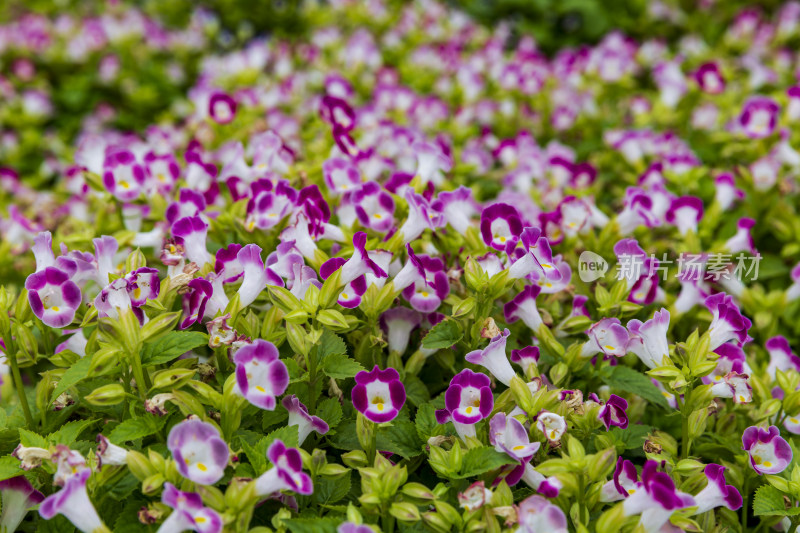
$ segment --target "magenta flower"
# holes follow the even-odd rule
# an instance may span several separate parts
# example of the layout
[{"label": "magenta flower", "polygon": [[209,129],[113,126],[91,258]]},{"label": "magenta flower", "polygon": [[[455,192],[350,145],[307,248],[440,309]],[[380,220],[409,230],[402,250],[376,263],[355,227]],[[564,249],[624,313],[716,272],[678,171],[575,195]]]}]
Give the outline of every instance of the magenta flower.
[{"label": "magenta flower", "polygon": [[518,241],[523,228],[519,213],[513,206],[503,203],[495,203],[483,209],[481,215],[480,228],[481,234],[486,245],[497,250],[502,250],[513,249]]},{"label": "magenta flower", "polygon": [[540,292],[540,288],[536,285],[528,285],[510,301],[504,305],[504,316],[507,322],[510,324],[520,320],[535,333],[544,325],[536,304],[536,298]]},{"label": "magenta flower", "polygon": [[183,310],[183,319],[180,325],[180,329],[185,329],[202,319],[205,313],[206,306],[213,293],[213,287],[208,281],[202,278],[196,278],[188,282],[187,286],[189,291],[183,294],[182,306]]},{"label": "magenta flower", "polygon": [[342,194],[353,190],[361,185],[361,179],[358,170],[349,160],[341,158],[334,158],[326,160],[323,164],[323,175],[325,182],[332,194]]},{"label": "magenta flower", "polygon": [[382,423],[391,421],[396,417],[406,401],[406,395],[405,388],[400,380],[398,372],[392,367],[382,370],[377,365],[370,371],[359,371],[355,377],[356,384],[352,390],[351,397],[354,407],[369,420],[376,423]]},{"label": "magenta flower", "polygon": [[532,532],[568,533],[567,518],[561,508],[539,495],[533,495],[522,501],[517,507],[517,515],[521,530]]},{"label": "magenta flower", "polygon": [[725,467],[717,464],[707,464],[704,470],[705,476],[708,480],[708,485],[694,497],[695,504],[698,508],[694,514],[701,514],[717,507],[725,507],[733,511],[740,509],[743,503],[743,499],[739,491],[732,485],[726,484],[725,474],[724,476]]},{"label": "magenta flower", "polygon": [[590,339],[582,346],[581,357],[589,357],[601,352],[606,358],[612,356],[621,357],[626,354],[629,341],[629,335],[627,330],[620,323],[619,319],[615,318],[604,318],[591,326],[587,333]]},{"label": "magenta flower", "polygon": [[536,367],[538,363],[540,355],[539,347],[535,346],[528,346],[521,349],[512,349],[510,359],[511,363],[515,363],[521,367],[525,375],[529,375],[528,370],[531,366]]},{"label": "magenta flower", "polygon": [[753,239],[751,233],[752,228],[756,225],[756,221],[751,218],[743,217],[738,220],[737,225],[737,231],[735,235],[726,241],[725,247],[732,255],[740,252],[746,252],[755,255],[756,251]]},{"label": "magenta flower", "polygon": [[609,400],[603,405],[598,414],[598,418],[603,424],[608,432],[613,425],[622,429],[628,428],[628,417],[626,411],[628,407],[628,402],[624,399],[611,393]]},{"label": "magenta flower", "polygon": [[758,139],[770,136],[775,130],[777,124],[778,114],[780,109],[778,103],[770,98],[759,96],[754,96],[746,101],[739,117],[739,125],[744,133],[749,137],[753,139]]},{"label": "magenta flower", "polygon": [[288,395],[282,399],[282,404],[289,414],[288,426],[298,426],[299,444],[301,446],[310,433],[314,431],[322,435],[328,432],[329,428],[328,424],[320,418],[309,414],[305,405],[300,402],[296,395]]},{"label": "magenta flower", "polygon": [[237,106],[236,102],[232,97],[225,93],[220,91],[215,91],[210,97],[208,103],[208,114],[214,121],[220,124],[226,124],[232,121],[235,117]]},{"label": "magenta flower", "polygon": [[715,197],[715,201],[719,204],[723,211],[728,210],[736,200],[740,200],[744,198],[744,191],[735,187],[735,180],[732,174],[728,173],[723,173],[716,177],[714,181],[716,188]]},{"label": "magenta flower", "polygon": [[302,471],[302,458],[297,448],[287,448],[281,440],[275,440],[269,447],[267,451],[267,457],[274,466],[256,479],[255,484],[256,493],[262,497],[271,495],[283,490],[293,491],[299,494],[308,495],[313,494],[313,485],[310,477]]},{"label": "magenta flower", "polygon": [[555,413],[543,411],[537,415],[536,422],[536,426],[545,436],[548,441],[551,445],[557,445],[560,443],[562,436],[567,432],[567,424],[565,418]]},{"label": "magenta flower", "polygon": [[765,347],[769,355],[770,359],[766,369],[769,376],[773,379],[775,379],[777,369],[786,372],[791,370],[800,371],[800,357],[794,354],[787,339],[782,336],[776,336],[767,340]]},{"label": "magenta flower", "polygon": [[494,399],[490,386],[491,382],[487,375],[480,373],[476,373],[469,369],[465,369],[453,377],[445,394],[445,409],[436,411],[436,418],[440,425],[452,421],[456,430],[464,441],[467,436],[476,437],[475,424],[489,415],[493,409]]},{"label": "magenta flower", "polygon": [[[415,310],[424,313],[429,313],[435,311],[450,292],[450,286],[444,263],[441,259],[424,255],[414,256],[423,272],[422,277],[415,277],[413,283],[405,288],[402,293],[404,298],[408,301]],[[413,275],[415,271],[413,269],[409,271]]]},{"label": "magenta flower", "polygon": [[166,481],[162,494],[162,503],[172,508],[173,512],[169,516],[160,526],[159,532],[166,533],[176,533],[187,530],[196,531],[200,533],[221,533],[223,525],[222,517],[215,510],[204,506],[200,495],[192,492],[182,492],[170,483]]},{"label": "magenta flower", "polygon": [[667,222],[675,225],[678,229],[681,235],[685,235],[690,231],[697,233],[697,225],[702,218],[704,213],[702,199],[691,196],[683,196],[673,200],[665,216]]},{"label": "magenta flower", "polygon": [[628,322],[627,327],[629,337],[627,345],[627,351],[632,352],[649,368],[654,368],[661,365],[664,358],[669,356],[669,347],[667,337],[667,332],[669,328],[670,316],[669,312],[664,308],[654,313],[653,318],[643,323],[637,319],[633,319]]},{"label": "magenta flower", "polygon": [[24,518],[28,511],[33,507],[41,503],[44,499],[44,495],[33,487],[25,476],[20,475],[1,481],[0,482],[0,497],[3,503],[2,512],[0,515],[0,530],[10,532],[15,531]]},{"label": "magenta flower", "polygon": [[382,189],[378,183],[374,182],[367,182],[360,188],[352,193],[350,200],[354,207],[356,215],[359,221],[364,227],[379,232],[384,233],[391,229],[394,224],[394,217],[395,205],[391,195]]},{"label": "magenta flower", "polygon": [[612,502],[622,500],[635,493],[640,487],[638,480],[638,474],[635,467],[631,461],[618,457],[612,480],[604,484],[601,490],[601,494],[600,501],[607,502]]},{"label": "magenta flower", "polygon": [[656,461],[648,460],[642,469],[641,482],[637,484],[637,488],[625,500],[623,504],[623,512],[624,516],[640,515],[639,525],[646,531],[655,532],[667,523],[674,511],[695,505],[694,498],[690,495],[677,490],[673,481],[667,473],[657,471],[658,465]]},{"label": "magenta flower", "polygon": [[524,255],[516,260],[509,269],[509,276],[514,279],[525,277],[534,272],[550,282],[556,282],[561,280],[562,272],[556,267],[548,239],[541,235],[541,229],[533,227],[525,227],[521,233]]},{"label": "magenta flower", "polygon": [[443,191],[438,194],[436,201],[432,203],[432,208],[442,213],[447,224],[448,224],[460,234],[465,235],[467,230],[472,224],[471,220],[477,213],[476,204],[473,198],[472,190],[464,186],[460,186],[453,191]]},{"label": "magenta flower", "polygon": [[694,73],[695,80],[703,91],[710,94],[718,94],[724,91],[726,83],[717,63],[713,62],[709,62],[701,65]]},{"label": "magenta flower", "polygon": [[365,274],[370,273],[377,277],[383,278],[387,277],[386,272],[377,265],[369,256],[365,248],[367,237],[366,233],[362,232],[356,232],[353,237],[353,241],[354,250],[350,259],[341,266],[340,283],[347,284],[359,277]]},{"label": "magenta flower", "polygon": [[142,192],[145,181],[145,170],[137,161],[135,155],[130,150],[114,150],[106,155],[103,167],[103,183],[107,190],[118,200],[125,202],[136,200]]},{"label": "magenta flower", "polygon": [[404,307],[399,306],[387,310],[380,316],[380,324],[386,335],[389,350],[394,351],[400,354],[404,353],[409,343],[411,332],[419,326],[421,322],[420,315],[417,311]]},{"label": "magenta flower", "polygon": [[482,350],[477,350],[470,352],[465,356],[465,360],[470,363],[484,367],[499,381],[507,386],[510,386],[511,381],[515,374],[506,355],[506,342],[511,332],[506,328],[503,332],[492,339],[487,347]]},{"label": "magenta flower", "polygon": [[208,224],[201,218],[196,216],[180,218],[173,224],[171,230],[174,237],[181,238],[187,258],[202,268],[206,264],[212,262],[211,256],[208,252],[206,245],[206,241],[208,229]]},{"label": "magenta flower", "polygon": [[218,429],[211,424],[195,418],[190,418],[179,423],[172,427],[168,436],[167,445],[175,461],[177,469],[181,475],[194,482],[203,485],[212,485],[222,478],[228,461],[229,455],[228,445],[220,436]]},{"label": "magenta flower", "polygon": [[148,300],[152,300],[158,297],[160,290],[160,281],[157,269],[148,267],[142,267],[127,274],[125,278],[129,281],[128,292],[130,299],[132,305],[137,307],[145,304]]},{"label": "magenta flower", "polygon": [[405,197],[408,208],[408,215],[406,220],[397,232],[402,235],[403,243],[409,243],[417,239],[425,229],[429,229],[433,230],[441,226],[444,221],[443,215],[435,210],[424,196],[416,194],[411,188],[405,191]]},{"label": "magenta flower", "polygon": [[286,365],[280,360],[277,348],[270,342],[257,338],[253,343],[246,345],[236,351],[233,360],[236,365],[236,382],[242,395],[252,404],[262,409],[269,410],[274,410],[276,406],[276,397],[284,393],[289,383],[289,375]]},{"label": "magenta flower", "polygon": [[81,292],[77,285],[71,281],[67,274],[55,267],[48,267],[43,270],[34,273],[28,276],[25,283],[25,287],[28,291],[28,300],[33,312],[45,325],[55,328],[62,328],[68,325],[73,321],[75,314],[81,303]]},{"label": "magenta flower", "polygon": [[780,437],[780,430],[775,426],[771,426],[767,429],[751,426],[745,430],[742,437],[743,449],[748,453],[751,465],[758,474],[777,474],[786,469],[791,462],[793,454],[790,446],[787,441]]},{"label": "magenta flower", "polygon": [[91,473],[91,469],[85,468],[70,476],[65,481],[62,489],[44,499],[40,504],[39,513],[44,520],[49,520],[58,514],[62,514],[78,529],[84,533],[96,533],[100,531],[107,531],[88,495],[86,487],[86,483]]},{"label": "magenta flower", "polygon": [[728,341],[735,341],[741,346],[749,337],[747,332],[752,324],[750,320],[743,315],[731,296],[722,293],[718,293],[705,299],[705,304],[713,315],[713,319],[708,329],[711,339],[711,349],[715,349]]}]

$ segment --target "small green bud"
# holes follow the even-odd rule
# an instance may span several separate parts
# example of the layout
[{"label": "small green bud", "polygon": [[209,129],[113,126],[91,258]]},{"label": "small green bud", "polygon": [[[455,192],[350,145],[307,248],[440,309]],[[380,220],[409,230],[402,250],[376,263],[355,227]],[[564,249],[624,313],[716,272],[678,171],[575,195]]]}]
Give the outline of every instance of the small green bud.
[{"label": "small green bud", "polygon": [[140,452],[133,450],[128,450],[128,453],[126,457],[126,462],[131,473],[140,481],[147,479],[150,476],[156,473],[156,469],[148,459]]},{"label": "small green bud", "polygon": [[409,502],[393,502],[389,510],[390,514],[402,522],[417,522],[420,518],[419,510],[417,506]]},{"label": "small green bud", "polygon": [[125,398],[125,391],[121,384],[109,384],[95,389],[88,395],[84,399],[91,404],[97,406],[109,406],[121,403]]},{"label": "small green bud", "polygon": [[350,469],[338,464],[334,463],[329,463],[322,467],[319,473],[323,477],[334,479],[339,478],[346,474]]},{"label": "small green bud", "polygon": [[432,500],[438,497],[435,494],[423,484],[415,482],[405,483],[402,489],[403,494],[412,498],[423,500]]},{"label": "small green bud", "polygon": [[165,481],[164,475],[160,473],[155,473],[143,480],[142,485],[142,493],[146,495],[152,495],[159,491],[163,485]]},{"label": "small green bud", "polygon": [[154,339],[173,329],[180,318],[181,314],[180,312],[173,312],[169,313],[164,313],[151,320],[144,325],[141,330],[141,337],[143,341]]},{"label": "small green bud", "polygon": [[360,450],[355,450],[342,454],[341,458],[345,465],[353,469],[357,469],[361,468],[366,467],[368,463],[366,455],[364,451]]},{"label": "small green bud", "polygon": [[155,374],[153,378],[153,386],[151,390],[164,389],[170,388],[177,389],[181,387],[194,377],[196,373],[196,369],[177,368],[173,368],[160,371]]}]

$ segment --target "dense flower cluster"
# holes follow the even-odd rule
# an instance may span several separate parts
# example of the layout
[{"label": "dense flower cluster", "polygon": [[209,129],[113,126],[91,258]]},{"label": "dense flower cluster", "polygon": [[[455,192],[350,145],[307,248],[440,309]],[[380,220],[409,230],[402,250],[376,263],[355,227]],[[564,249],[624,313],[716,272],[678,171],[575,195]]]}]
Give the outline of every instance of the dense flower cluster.
[{"label": "dense flower cluster", "polygon": [[[1,390],[0,530],[159,531],[336,531],[343,533],[418,531],[618,532],[744,531],[774,526],[793,532],[800,524],[800,467],[792,461],[800,423],[800,242],[800,133],[800,57],[791,49],[800,35],[800,4],[791,1],[769,17],[752,8],[739,13],[715,43],[690,34],[675,43],[609,34],[599,42],[546,57],[529,35],[515,40],[507,24],[488,29],[434,0],[395,4],[375,1],[306,7],[317,24],[306,42],[255,39],[242,48],[205,56],[189,94],[144,132],[121,132],[87,118],[74,145],[56,147],[45,173],[58,178],[53,189],[36,188],[12,167],[0,168],[2,260],[9,279],[0,290]],[[147,47],[202,49],[214,16],[198,10],[187,30],[167,31],[134,10],[88,20],[27,18],[0,28],[0,48],[65,54],[76,61],[132,34],[146,36]],[[32,97],[4,78],[0,87],[11,106],[48,114],[46,93]],[[38,75],[21,58],[13,64],[16,82]],[[680,17],[680,10],[660,2],[651,16]],[[97,75],[114,78],[112,55]]]}]

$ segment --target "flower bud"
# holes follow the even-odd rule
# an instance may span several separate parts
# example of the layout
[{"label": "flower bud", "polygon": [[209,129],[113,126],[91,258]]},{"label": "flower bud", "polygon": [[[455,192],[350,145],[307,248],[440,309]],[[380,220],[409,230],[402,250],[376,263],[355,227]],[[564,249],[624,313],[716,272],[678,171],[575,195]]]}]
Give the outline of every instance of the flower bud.
[{"label": "flower bud", "polygon": [[256,497],[255,488],[255,484],[249,480],[238,478],[234,478],[228,486],[224,497],[225,505],[235,511],[243,509],[252,504]]},{"label": "flower bud", "polygon": [[367,466],[367,458],[365,452],[361,450],[355,450],[342,454],[341,458],[345,465],[353,469],[362,468]]},{"label": "flower bud", "polygon": [[163,313],[145,324],[141,330],[141,337],[143,341],[156,338],[167,332],[172,330],[180,318],[181,314],[180,312],[174,312],[170,313]]},{"label": "flower bud", "polygon": [[172,388],[175,389],[182,387],[187,382],[192,379],[196,372],[195,369],[177,368],[167,369],[156,373],[153,379],[153,386],[151,390]]},{"label": "flower bud", "polygon": [[420,518],[420,514],[417,506],[409,502],[393,502],[389,510],[389,513],[400,521],[403,522],[417,522]]},{"label": "flower bud", "polygon": [[138,480],[142,481],[146,479],[150,476],[156,473],[156,469],[148,459],[140,452],[133,450],[128,450],[128,454],[126,458],[128,467],[130,471]]},{"label": "flower bud", "polygon": [[319,472],[321,476],[332,479],[336,479],[342,476],[347,473],[350,469],[338,464],[333,463],[329,463],[322,467]]},{"label": "flower bud", "polygon": [[532,413],[533,409],[533,396],[528,386],[521,378],[516,375],[515,374],[511,381],[510,386],[514,399],[520,408],[527,413]]},{"label": "flower bud", "polygon": [[416,482],[405,483],[402,489],[403,494],[412,498],[423,500],[432,500],[436,498],[436,495],[429,489],[426,486]]},{"label": "flower bud", "polygon": [[320,311],[317,315],[317,320],[335,331],[343,331],[349,329],[349,324],[345,316],[341,312],[334,309],[327,309]]},{"label": "flower bud", "polygon": [[565,379],[567,375],[569,370],[566,364],[562,362],[556,364],[550,369],[549,376],[552,383],[557,386],[559,383]]},{"label": "flower bud", "polygon": [[146,495],[152,495],[159,491],[163,485],[165,481],[164,475],[160,473],[156,473],[143,480],[142,485],[142,493]]},{"label": "flower bud", "polygon": [[603,478],[613,469],[616,462],[616,455],[614,447],[610,447],[597,452],[589,458],[587,468],[590,480],[598,480]]},{"label": "flower bud", "polygon": [[446,533],[450,531],[452,527],[441,514],[434,512],[424,512],[422,516],[423,521],[429,528],[438,533]]},{"label": "flower bud", "polygon": [[109,406],[121,403],[125,398],[125,391],[121,384],[109,384],[95,389],[88,395],[84,399],[94,406]]}]

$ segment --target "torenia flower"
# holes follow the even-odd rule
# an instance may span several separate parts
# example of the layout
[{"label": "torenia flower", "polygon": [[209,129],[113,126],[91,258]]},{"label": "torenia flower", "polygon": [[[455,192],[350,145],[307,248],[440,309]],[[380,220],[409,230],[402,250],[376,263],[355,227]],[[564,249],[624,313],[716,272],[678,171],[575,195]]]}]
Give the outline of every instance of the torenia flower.
[{"label": "torenia flower", "polygon": [[563,511],[557,506],[541,496],[533,495],[522,501],[517,507],[517,516],[520,527],[517,531],[528,533],[540,532],[557,533],[568,533],[567,520]]},{"label": "torenia flower", "polygon": [[445,394],[445,409],[436,411],[437,421],[441,424],[452,421],[457,432],[464,441],[467,436],[475,437],[476,433],[474,425],[481,420],[487,417],[491,412],[494,404],[494,400],[490,385],[489,377],[481,373],[476,373],[469,369],[465,369],[453,377]]},{"label": "torenia flower", "polygon": [[539,286],[535,285],[528,285],[510,301],[504,305],[504,314],[506,321],[510,324],[519,319],[529,328],[535,333],[542,326],[543,322],[536,304],[536,298],[540,292]]},{"label": "torenia flower", "polygon": [[481,234],[485,243],[492,248],[499,250],[513,249],[518,241],[523,228],[519,213],[513,206],[503,203],[496,203],[484,208],[481,214],[480,228]]},{"label": "torenia flower", "polygon": [[44,495],[33,487],[25,476],[20,475],[6,480],[0,481],[0,498],[2,498],[2,512],[0,515],[0,531],[9,532],[17,531],[18,525],[22,522],[29,509],[41,503],[44,499]]},{"label": "torenia flower", "polygon": [[352,190],[360,186],[361,181],[358,170],[349,160],[341,158],[334,158],[326,160],[323,164],[323,175],[325,182],[332,194],[341,194]]},{"label": "torenia flower", "polygon": [[157,299],[160,291],[160,282],[157,269],[148,267],[142,267],[129,273],[126,277],[129,283],[128,291],[132,305],[137,307],[145,304],[147,300]]},{"label": "torenia flower", "polygon": [[800,358],[792,352],[791,348],[787,339],[782,336],[776,336],[767,340],[765,347],[770,357],[770,361],[767,366],[767,372],[771,379],[775,379],[777,369],[786,372],[790,370],[800,371]]},{"label": "torenia flower", "polygon": [[408,217],[398,232],[402,237],[404,243],[409,243],[417,239],[425,229],[435,229],[441,226],[444,220],[442,214],[434,210],[425,197],[415,193],[412,189],[408,189],[405,194],[405,198],[408,206]]},{"label": "torenia flower", "polygon": [[563,273],[556,267],[548,239],[541,235],[541,229],[533,227],[525,227],[521,234],[521,240],[523,245],[524,255],[513,263],[509,269],[509,276],[514,279],[525,277],[534,272],[538,273],[550,282],[560,281]]},{"label": "torenia flower", "polygon": [[661,365],[664,358],[669,356],[669,347],[667,337],[667,332],[669,328],[670,313],[664,308],[655,312],[653,318],[643,323],[639,320],[633,319],[628,322],[627,327],[629,338],[626,351],[633,352],[649,368],[654,368]]},{"label": "torenia flower", "polygon": [[718,293],[705,299],[705,304],[714,317],[708,329],[711,339],[710,349],[714,349],[729,341],[735,341],[741,346],[749,337],[747,332],[752,324],[750,320],[743,315],[731,297],[723,293]]},{"label": "torenia flower", "polygon": [[601,407],[598,418],[603,424],[608,432],[612,425],[624,429],[628,427],[628,417],[626,411],[628,407],[628,402],[624,399],[611,393],[609,400]]},{"label": "torenia flower", "polygon": [[725,247],[730,254],[735,254],[739,252],[747,252],[752,254],[756,253],[754,242],[750,232],[756,223],[755,219],[743,217],[737,223],[737,231],[735,235],[726,241]]},{"label": "torenia flower", "polygon": [[146,176],[144,168],[138,163],[134,154],[128,150],[115,150],[106,156],[103,174],[103,184],[110,193],[119,200],[126,202],[136,200],[142,191]]},{"label": "torenia flower", "polygon": [[506,355],[506,344],[510,331],[506,329],[500,334],[493,338],[485,349],[472,351],[465,356],[466,361],[484,367],[499,381],[508,386],[510,386],[511,381],[515,374]]},{"label": "torenia flower", "polygon": [[667,222],[675,225],[678,229],[681,235],[685,235],[690,231],[697,233],[697,225],[702,218],[704,213],[702,199],[692,196],[684,196],[672,200],[671,204],[665,215]]},{"label": "torenia flower", "polygon": [[523,370],[523,372],[527,377],[528,373],[528,369],[532,366],[536,367],[538,363],[540,352],[539,348],[535,346],[528,346],[518,350],[514,348],[511,352],[510,361],[519,365]]},{"label": "torenia flower", "polygon": [[369,526],[365,524],[357,524],[353,522],[344,522],[337,527],[337,533],[374,533],[374,529]]},{"label": "torenia flower", "polygon": [[448,224],[460,234],[465,235],[467,230],[471,225],[471,220],[477,213],[471,189],[461,186],[453,191],[443,191],[439,193],[436,200],[432,205],[433,208],[442,213],[447,224]]},{"label": "torenia flower", "polygon": [[288,395],[282,399],[282,404],[289,414],[288,426],[298,426],[299,444],[301,446],[310,433],[314,431],[322,435],[328,432],[329,428],[328,424],[320,418],[309,414],[305,405],[299,401],[296,395]]},{"label": "torenia flower", "polygon": [[221,91],[215,91],[210,97],[208,101],[208,114],[214,121],[220,124],[226,124],[232,121],[235,117],[237,105],[235,100],[227,94]]},{"label": "torenia flower", "polygon": [[598,353],[602,353],[607,357],[613,356],[620,357],[624,356],[627,350],[629,339],[628,331],[620,323],[619,319],[615,318],[604,318],[591,326],[587,333],[590,339],[582,346],[581,357],[589,357]]},{"label": "torenia flower", "polygon": [[42,270],[28,276],[25,283],[25,287],[28,291],[28,300],[33,312],[45,325],[55,328],[63,328],[71,323],[81,302],[81,292],[77,285],[71,281],[66,273],[55,267],[47,267]]},{"label": "torenia flower", "polygon": [[537,416],[536,426],[546,437],[551,446],[559,446],[561,439],[567,429],[567,424],[565,418],[552,412],[543,411]]},{"label": "torenia flower", "polygon": [[262,339],[257,339],[251,344],[245,346],[236,351],[233,359],[236,366],[236,382],[242,395],[252,404],[260,408],[268,410],[274,410],[276,406],[276,397],[284,393],[289,384],[289,377],[286,365],[280,360],[277,348],[271,343]]},{"label": "torenia flower", "polygon": [[182,305],[184,317],[180,325],[180,329],[185,329],[203,318],[206,306],[213,293],[213,288],[210,282],[202,278],[196,278],[188,282],[187,286],[189,290],[183,296]]},{"label": "torenia flower", "polygon": [[127,459],[128,451],[125,449],[110,442],[109,439],[101,434],[98,434],[96,440],[98,444],[96,454],[98,461],[98,469],[102,469],[102,465],[123,465],[127,464]]},{"label": "torenia flower", "polygon": [[256,493],[260,496],[268,496],[282,490],[289,490],[299,494],[308,495],[313,493],[313,485],[310,477],[302,471],[302,458],[297,448],[288,448],[281,440],[275,440],[267,450],[267,457],[274,466],[255,480]]},{"label": "torenia flower", "polygon": [[62,514],[78,529],[84,533],[105,533],[109,531],[100,518],[88,495],[86,488],[86,483],[92,471],[87,468],[67,478],[62,489],[44,499],[39,508],[39,513],[45,520],[49,520],[58,514]]},{"label": "torenia flower", "polygon": [[750,403],[752,400],[752,388],[749,382],[749,376],[746,374],[741,374],[735,371],[732,371],[722,377],[722,380],[716,381],[711,388],[711,392],[717,397],[724,398],[733,398],[734,403],[741,404]]},{"label": "torenia flower", "polygon": [[694,497],[695,504],[698,508],[694,514],[701,514],[717,507],[723,506],[733,511],[735,511],[742,507],[743,501],[742,497],[738,490],[732,485],[727,485],[726,480],[724,475],[725,467],[713,463],[706,466],[704,470],[705,476],[708,480],[708,485]]},{"label": "torenia flower", "polygon": [[709,62],[701,65],[694,73],[695,80],[703,91],[710,94],[719,94],[725,90],[725,80],[716,62]]},{"label": "torenia flower", "polygon": [[170,431],[167,441],[167,445],[173,456],[179,473],[191,481],[203,485],[212,485],[222,478],[228,461],[229,455],[228,445],[220,436],[219,432],[215,426],[195,418],[190,418],[175,425]]},{"label": "torenia flower", "polygon": [[370,371],[359,371],[355,377],[356,384],[352,391],[351,396],[354,407],[369,420],[376,423],[382,423],[391,421],[398,415],[406,400],[405,388],[400,380],[398,372],[392,367],[382,370],[377,365]]},{"label": "torenia flower", "polygon": [[174,237],[178,237],[182,239],[185,252],[188,259],[202,268],[206,264],[212,262],[212,258],[207,249],[206,244],[208,225],[203,219],[197,216],[180,218],[173,224],[171,230]]},{"label": "torenia flower", "polygon": [[410,339],[411,332],[419,326],[421,322],[420,314],[416,311],[405,307],[398,306],[387,310],[380,316],[380,323],[382,327],[386,332],[388,345],[389,350],[403,354],[408,346]]},{"label": "torenia flower", "polygon": [[607,502],[612,502],[621,500],[636,492],[640,487],[638,483],[638,474],[635,467],[631,461],[619,457],[617,461],[613,477],[612,479],[604,484],[601,490],[600,501]]},{"label": "torenia flower", "polygon": [[739,125],[743,133],[753,139],[758,139],[767,137],[773,133],[776,127],[778,116],[779,108],[779,104],[770,98],[760,96],[756,96],[746,100],[739,118]]},{"label": "torenia flower", "polygon": [[515,418],[507,415],[502,412],[498,412],[490,421],[489,439],[491,444],[494,445],[496,450],[502,453],[505,453],[517,461],[521,461],[525,458],[529,458],[535,454],[540,448],[540,442],[535,442],[531,443],[527,431],[521,422]]},{"label": "torenia flower", "polygon": [[188,530],[204,533],[218,533],[222,531],[223,522],[221,516],[214,510],[204,506],[200,495],[192,492],[182,492],[170,483],[166,481],[162,495],[162,502],[174,510],[167,519],[163,522],[158,531],[160,533],[177,533]]},{"label": "torenia flower", "polygon": [[786,289],[785,296],[786,301],[790,302],[800,298],[800,262],[791,270],[791,278],[793,283]]},{"label": "torenia flower", "polygon": [[354,250],[350,259],[342,265],[340,283],[346,285],[361,276],[370,273],[377,277],[383,278],[387,276],[386,272],[377,265],[369,256],[365,248],[367,237],[366,233],[362,232],[357,232],[353,237],[353,241]]},{"label": "torenia flower", "polygon": [[485,487],[485,483],[482,481],[477,481],[469,486],[464,492],[458,493],[458,499],[460,507],[470,512],[477,510],[484,506],[485,503],[491,500],[492,492]]},{"label": "torenia flower", "polygon": [[394,223],[394,214],[395,206],[394,201],[389,193],[381,189],[380,185],[375,182],[368,182],[359,189],[351,194],[351,201],[354,206],[356,215],[359,221],[364,227],[372,229],[378,232],[384,233],[390,229]]},{"label": "torenia flower", "polygon": [[674,482],[666,473],[657,471],[657,461],[648,460],[645,464],[642,471],[642,480],[635,491],[627,497],[623,504],[624,516],[640,515],[639,525],[648,533],[658,532],[669,520],[674,511],[695,505],[694,499],[688,494],[676,490]]},{"label": "torenia flower", "polygon": [[787,441],[780,437],[780,430],[775,426],[771,426],[767,429],[751,426],[745,430],[742,437],[743,449],[748,453],[751,465],[758,474],[777,474],[783,471],[791,462],[793,453]]}]

